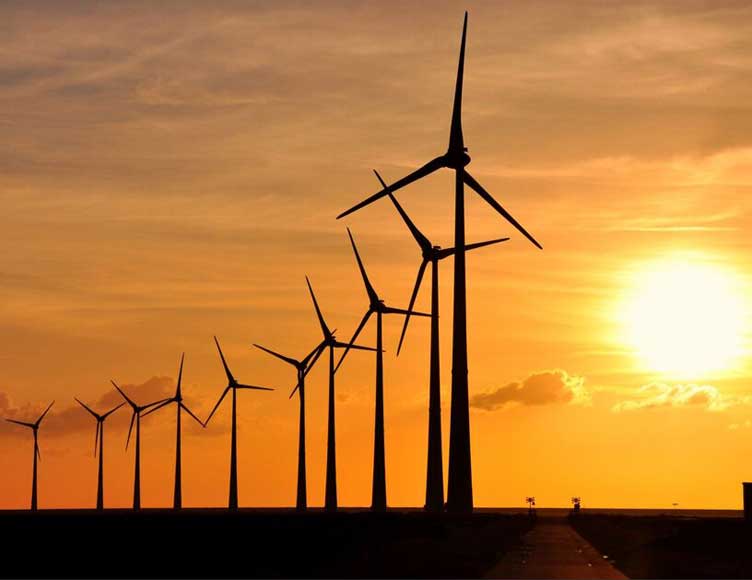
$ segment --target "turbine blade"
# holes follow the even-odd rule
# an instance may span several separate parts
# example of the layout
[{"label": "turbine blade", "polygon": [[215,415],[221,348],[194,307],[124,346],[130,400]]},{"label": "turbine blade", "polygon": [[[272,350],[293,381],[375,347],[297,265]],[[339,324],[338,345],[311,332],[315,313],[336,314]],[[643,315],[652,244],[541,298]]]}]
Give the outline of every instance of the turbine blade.
[{"label": "turbine blade", "polygon": [[299,388],[301,384],[302,383],[298,382],[290,394],[288,398],[291,399]]},{"label": "turbine blade", "polygon": [[[486,246],[503,242],[507,241],[511,238],[505,237],[506,238],[501,238],[487,241],[470,244],[465,246],[465,250],[468,251]],[[455,254],[456,248],[452,247],[452,248],[443,249],[438,252],[438,259],[442,259]]]},{"label": "turbine blade", "polygon": [[310,281],[306,275],[306,280],[308,287],[315,309],[324,337],[327,338],[331,336],[331,333],[326,324],[323,317],[313,290]]},{"label": "turbine blade", "polygon": [[456,151],[464,151],[464,145],[461,116],[464,67],[466,39],[468,12],[465,12],[457,75],[450,134],[449,149]]},{"label": "turbine blade", "polygon": [[231,387],[229,386],[225,388],[225,389],[220,397],[209,415],[204,423],[205,427],[209,423],[215,412],[229,391]]},{"label": "turbine blade", "polygon": [[138,412],[134,410],[132,414],[132,418],[131,419],[127,437],[125,449],[127,450],[129,445],[129,442],[131,437],[132,431],[136,417],[137,413]]},{"label": "turbine blade", "polygon": [[167,403],[173,400],[172,398],[166,398],[138,407],[139,410],[143,411],[148,409],[157,405],[160,405],[164,403]]},{"label": "turbine blade", "polygon": [[353,335],[350,341],[347,345],[343,353],[334,369],[335,374],[338,370],[351,348],[354,348],[354,343],[370,317],[373,311],[369,308],[366,312]]},{"label": "turbine blade", "polygon": [[116,411],[124,405],[127,403],[123,402],[104,414],[102,416],[102,420],[106,419],[107,417]]},{"label": "turbine blade", "polygon": [[325,344],[324,340],[308,353],[300,363],[303,369],[306,369],[314,363],[310,361],[320,350],[324,348]]},{"label": "turbine blade", "polygon": [[500,243],[507,241],[511,238],[505,236],[504,238],[500,238],[486,241],[473,243],[465,246],[465,250],[467,251],[483,247]]},{"label": "turbine blade", "polygon": [[205,427],[206,426],[204,422],[199,419],[187,406],[181,402],[180,407],[184,410],[195,420],[203,427]]},{"label": "turbine blade", "polygon": [[141,415],[145,417],[154,412],[175,401],[175,398],[169,398],[157,403],[153,403],[150,409]]},{"label": "turbine blade", "polygon": [[89,407],[81,401],[78,399],[74,397],[74,399],[95,418],[99,421],[100,416]]},{"label": "turbine blade", "polygon": [[[355,350],[360,350],[373,352],[377,352],[378,349],[374,347],[369,347],[348,343],[344,343],[339,341],[335,341],[334,346],[338,348],[349,348]],[[381,352],[386,352],[383,348]]]},{"label": "turbine blade", "polygon": [[522,225],[518,223],[514,217],[510,214],[475,180],[467,171],[463,171],[463,181],[474,190],[488,203],[531,242],[537,247],[542,250],[542,246],[524,229]]},{"label": "turbine blade", "polygon": [[35,424],[38,426],[40,425],[42,421],[53,405],[54,405],[55,401],[53,400],[38,419]]},{"label": "turbine blade", "polygon": [[[182,379],[184,360],[184,351],[181,355],[181,359],[180,361],[178,378],[177,382],[176,395],[176,399],[179,399],[181,395],[181,389]],[[223,361],[224,363],[224,358]]]},{"label": "turbine blade", "polygon": [[289,364],[297,367],[300,363],[299,361],[283,355],[265,347],[261,345],[254,343],[253,346]]},{"label": "turbine blade", "polygon": [[369,280],[364,266],[355,243],[351,232],[348,227],[347,230],[360,272],[370,301],[373,303],[379,301],[379,298],[375,290]]},{"label": "turbine blade", "polygon": [[130,399],[120,387],[116,384],[114,380],[111,380],[112,385],[114,386],[121,395],[128,403],[130,406],[134,408],[134,409],[138,407],[134,401]]},{"label": "turbine blade", "polygon": [[[428,261],[424,258],[419,268],[414,287],[408,306],[408,311],[412,311],[422,280]],[[399,342],[397,350],[397,355],[399,355],[403,343],[410,318],[410,313],[405,318]]]},{"label": "turbine blade", "polygon": [[412,221],[394,196],[389,189],[387,185],[376,170],[373,170],[376,176],[386,191],[390,199],[421,249],[425,252],[432,250],[432,244],[420,231]]},{"label": "turbine blade", "polygon": [[35,436],[35,438],[34,445],[36,454],[39,461],[41,462],[41,454],[37,439]]},{"label": "turbine blade", "polygon": [[385,306],[384,309],[384,313],[391,314],[398,314],[406,316],[411,316],[430,317],[431,314],[412,310],[408,310],[397,308]]},{"label": "turbine blade", "polygon": [[98,420],[95,432],[94,456],[95,458],[97,455],[98,443],[101,423]]},{"label": "turbine blade", "polygon": [[383,189],[376,193],[337,216],[337,220],[362,208],[387,195],[388,191],[394,192],[409,184],[430,174],[441,168],[446,166],[445,156],[440,156],[430,161],[407,176],[395,182],[387,189]]},{"label": "turbine blade", "polygon": [[240,384],[236,384],[236,388],[243,389],[259,390],[272,391],[275,389],[271,388],[259,386]]},{"label": "turbine blade", "polygon": [[224,369],[229,382],[234,384],[235,380],[227,364],[220,346],[218,340],[215,335],[214,338]]},{"label": "turbine blade", "polygon": [[308,372],[313,368],[315,364],[319,359],[321,355],[324,351],[326,347],[326,341],[322,341],[321,346],[306,367],[303,373],[303,377],[307,376]]},{"label": "turbine blade", "polygon": [[32,428],[36,427],[34,423],[20,421],[14,419],[6,418],[6,421],[31,428]]}]

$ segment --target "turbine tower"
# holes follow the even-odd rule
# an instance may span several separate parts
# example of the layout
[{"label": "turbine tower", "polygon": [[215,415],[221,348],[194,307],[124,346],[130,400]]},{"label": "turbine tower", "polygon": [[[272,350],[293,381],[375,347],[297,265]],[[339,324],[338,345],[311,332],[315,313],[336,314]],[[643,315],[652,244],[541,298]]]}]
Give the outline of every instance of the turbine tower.
[{"label": "turbine tower", "polygon": [[298,466],[296,508],[300,512],[307,510],[307,500],[305,434],[305,377],[318,359],[325,346],[323,341],[301,360],[288,357],[258,344],[254,344],[255,347],[295,367],[297,375],[297,383],[290,395],[291,399],[297,390],[299,396],[299,429],[298,452]]},{"label": "turbine tower", "polygon": [[182,509],[182,459],[181,440],[182,436],[181,421],[182,410],[186,412],[197,422],[204,427],[205,425],[183,402],[182,390],[181,388],[184,359],[184,352],[181,357],[175,395],[159,404],[157,404],[143,414],[144,417],[162,408],[171,403],[176,403],[176,452],[173,509]]},{"label": "turbine tower", "polygon": [[134,480],[133,503],[133,509],[138,511],[141,507],[140,494],[140,431],[141,413],[156,405],[166,402],[169,399],[164,399],[145,405],[138,405],[126,395],[124,391],[116,384],[114,380],[110,380],[113,385],[125,400],[132,410],[132,414],[126,442],[126,450],[127,450],[135,421],[136,428],[135,445],[135,467]]},{"label": "turbine tower", "polygon": [[104,448],[103,444],[104,436],[104,421],[113,413],[126,403],[120,404],[103,414],[99,414],[94,411],[84,403],[77,398],[74,398],[80,405],[94,417],[97,422],[95,434],[94,456],[99,455],[97,489],[97,494],[96,509],[100,511],[104,509],[103,484],[103,452]]},{"label": "turbine tower", "polygon": [[230,471],[229,496],[228,508],[235,510],[238,508],[237,467],[237,389],[245,389],[271,391],[275,389],[264,387],[239,384],[232,374],[227,364],[216,336],[214,338],[226,374],[228,383],[206,421],[207,425],[213,415],[229,391],[232,390],[231,442]]},{"label": "turbine tower", "polygon": [[454,244],[455,250],[451,402],[449,464],[447,510],[455,512],[471,512],[473,508],[468,386],[465,255],[464,184],[466,184],[491,206],[538,248],[543,248],[504,207],[500,204],[478,183],[466,169],[470,159],[464,144],[461,119],[462,94],[467,22],[467,11],[464,20],[448,148],[446,152],[430,161],[412,173],[369,197],[337,216],[341,218],[385,196],[442,168],[455,170],[455,223]]},{"label": "turbine tower", "polygon": [[[444,249],[435,245],[420,231],[407,214],[392,193],[388,192],[389,197],[405,223],[422,252],[422,259],[408,307],[408,311],[412,311],[427,265],[431,263],[431,314],[430,347],[429,404],[428,447],[425,508],[429,511],[439,512],[443,510],[444,503],[441,419],[439,315],[439,281],[438,262],[455,254],[455,247]],[[501,238],[472,244],[464,246],[466,251],[506,241],[510,238]],[[401,350],[410,318],[409,313],[405,319],[398,346],[397,356]],[[374,171],[383,187],[388,187],[377,171]]]},{"label": "turbine tower", "polygon": [[26,427],[31,428],[33,432],[33,440],[34,444],[33,453],[32,490],[31,497],[31,511],[37,511],[37,464],[39,459],[41,462],[41,455],[38,443],[38,432],[40,424],[54,403],[54,400],[35,422],[25,422],[8,418],[7,421],[13,423]]},{"label": "turbine tower", "polygon": [[[426,314],[387,306],[374,289],[368,277],[352,235],[348,227],[348,234],[369,300],[369,305],[349,344],[353,344],[373,313],[376,314],[376,350],[374,444],[372,494],[372,501],[371,508],[375,511],[385,511],[387,506],[386,494],[384,423],[383,376],[383,344],[382,319],[384,314],[389,314],[430,316]],[[335,373],[349,351],[349,345],[343,353],[335,369]]]},{"label": "turbine tower", "polygon": [[344,343],[337,340],[333,332],[327,326],[318,304],[310,282],[306,275],[306,280],[316,313],[322,331],[324,348],[329,348],[329,377],[328,400],[327,445],[325,501],[325,510],[330,511],[335,511],[338,505],[337,494],[336,455],[335,414],[335,383],[334,350],[338,348],[353,348],[359,350],[375,351],[375,349],[358,345]]}]

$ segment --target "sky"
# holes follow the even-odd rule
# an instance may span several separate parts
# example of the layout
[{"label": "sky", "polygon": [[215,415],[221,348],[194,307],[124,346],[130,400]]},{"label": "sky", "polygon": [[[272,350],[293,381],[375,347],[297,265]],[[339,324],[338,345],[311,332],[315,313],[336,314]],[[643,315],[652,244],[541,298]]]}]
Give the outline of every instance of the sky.
[{"label": "sky", "polygon": [[[289,398],[295,371],[251,346],[255,342],[300,358],[321,339],[304,280],[309,275],[328,323],[346,340],[368,305],[344,227],[351,227],[374,287],[389,304],[406,307],[421,254],[395,210],[385,199],[340,221],[334,216],[379,189],[372,168],[392,182],[446,150],[463,11],[469,10],[463,120],[472,173],[545,247],[536,250],[476,195],[466,192],[468,242],[510,236],[509,242],[467,255],[469,362],[474,493],[476,506],[520,506],[532,494],[540,506],[564,506],[577,494],[585,507],[741,508],[741,481],[752,480],[752,337],[752,8],[745,2],[443,2],[426,9],[418,2],[10,2],[0,10],[0,416],[32,421],[51,400],[56,401],[40,432],[40,507],[88,507],[96,501],[95,422],[72,400],[75,396],[103,411],[119,403],[111,378],[141,403],[168,396],[174,388],[180,355],[186,353],[183,388],[187,404],[204,419],[227,383],[211,337],[217,334],[237,379],[276,390],[239,392],[240,505],[250,506],[294,505],[298,404]],[[414,318],[401,355],[394,357],[402,321],[385,319],[387,499],[392,506],[423,506],[427,436],[428,324]],[[337,433],[340,504],[369,504],[373,437],[374,356],[353,352],[337,375]],[[229,467],[229,405],[205,428],[183,420],[183,497],[186,506],[226,505]],[[171,505],[175,436],[174,411],[163,410],[143,420],[143,505]],[[420,229],[437,245],[452,246],[453,176],[444,170],[397,194]],[[32,445],[29,431],[6,422],[0,425],[0,508],[24,508],[29,502]],[[311,371],[307,393],[309,503],[323,504],[326,424],[326,364]],[[133,448],[124,449],[130,412],[122,408],[105,425],[105,503],[127,507],[132,497]],[[445,467],[449,432],[452,262],[441,262],[442,400]],[[429,308],[426,279],[416,307]],[[373,343],[376,329],[369,327],[361,341]]]}]

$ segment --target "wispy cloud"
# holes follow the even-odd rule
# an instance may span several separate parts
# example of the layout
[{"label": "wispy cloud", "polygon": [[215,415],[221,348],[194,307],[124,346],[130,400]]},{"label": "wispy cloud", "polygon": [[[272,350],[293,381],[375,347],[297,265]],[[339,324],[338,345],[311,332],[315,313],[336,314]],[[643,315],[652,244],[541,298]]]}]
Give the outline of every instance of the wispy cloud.
[{"label": "wispy cloud", "polygon": [[682,384],[671,385],[662,383],[650,383],[639,388],[636,397],[616,403],[611,410],[615,412],[624,412],[667,407],[692,407],[703,408],[709,411],[724,411],[733,406],[752,403],[748,397],[731,396],[722,393],[716,387],[708,385]]}]

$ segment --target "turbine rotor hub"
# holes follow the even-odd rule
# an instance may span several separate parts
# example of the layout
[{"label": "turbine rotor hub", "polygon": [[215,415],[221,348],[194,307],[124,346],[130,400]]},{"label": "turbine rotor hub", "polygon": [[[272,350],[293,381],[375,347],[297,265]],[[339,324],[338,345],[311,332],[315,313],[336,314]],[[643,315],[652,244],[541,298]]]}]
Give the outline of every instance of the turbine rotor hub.
[{"label": "turbine rotor hub", "polygon": [[470,163],[471,159],[467,152],[467,148],[463,147],[462,151],[451,150],[453,149],[448,150],[444,157],[444,160],[448,168],[461,169]]},{"label": "turbine rotor hub", "polygon": [[437,258],[441,250],[441,246],[437,245],[433,245],[430,249],[423,250],[423,258],[427,260],[433,260]]}]

